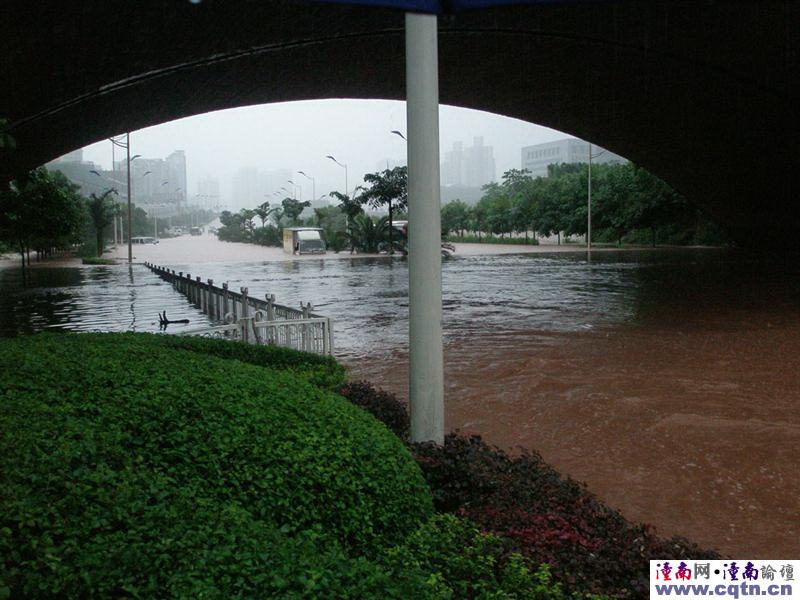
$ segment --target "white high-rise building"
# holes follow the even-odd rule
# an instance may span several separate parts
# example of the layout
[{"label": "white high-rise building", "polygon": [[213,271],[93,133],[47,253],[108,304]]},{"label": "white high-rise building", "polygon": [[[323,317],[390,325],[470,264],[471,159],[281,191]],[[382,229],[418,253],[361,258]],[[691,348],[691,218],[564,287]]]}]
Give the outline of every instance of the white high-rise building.
[{"label": "white high-rise building", "polygon": [[[561,140],[524,147],[521,151],[521,168],[529,171],[532,177],[543,177],[548,175],[548,166],[552,164],[565,164],[588,163],[589,143],[576,138],[567,138]],[[593,162],[604,164],[622,164],[628,161],[624,158],[599,146],[592,145]]]},{"label": "white high-rise building", "polygon": [[237,211],[243,208],[251,209],[261,204],[262,188],[259,184],[259,175],[258,170],[254,167],[242,167],[233,175],[233,194],[231,200],[231,211]]},{"label": "white high-rise building", "polygon": [[493,154],[493,147],[484,145],[482,136],[475,136],[473,140],[473,146],[465,148],[461,142],[454,142],[452,150],[446,152],[444,161],[441,166],[441,180],[443,185],[448,186],[480,187],[495,180],[495,160]]},{"label": "white high-rise building", "polygon": [[213,209],[220,205],[220,185],[218,180],[214,178],[205,178],[197,181],[197,193],[195,197],[195,203],[201,207]]},{"label": "white high-rise building", "polygon": [[[171,153],[166,159],[138,157],[130,163],[131,171],[131,181],[134,203],[138,205],[149,205],[180,204],[187,196],[187,173],[185,152],[181,149]],[[125,158],[115,162],[115,172],[120,173],[119,177],[125,178],[127,173],[127,162]]]},{"label": "white high-rise building", "polygon": [[169,155],[165,160],[167,167],[170,194],[173,194],[179,203],[188,196],[187,181],[187,170],[186,157],[183,150],[176,150]]}]

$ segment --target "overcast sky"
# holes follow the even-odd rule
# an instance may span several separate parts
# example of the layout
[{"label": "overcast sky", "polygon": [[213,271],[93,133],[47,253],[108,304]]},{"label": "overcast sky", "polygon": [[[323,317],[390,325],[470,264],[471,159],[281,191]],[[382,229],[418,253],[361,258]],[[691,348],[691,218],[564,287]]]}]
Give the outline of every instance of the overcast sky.
[{"label": "overcast sky", "polygon": [[[163,158],[174,150],[185,150],[187,158],[187,172],[190,197],[197,193],[197,181],[207,177],[218,178],[224,201],[230,197],[232,176],[239,168],[253,166],[263,170],[287,168],[294,172],[301,170],[316,178],[317,196],[344,187],[343,170],[325,157],[329,153],[348,165],[350,189],[358,184],[363,174],[375,171],[380,161],[405,158],[405,142],[389,131],[406,129],[405,103],[400,101],[370,100],[317,100],[254,106],[225,110],[186,118],[144,129],[131,134],[132,152],[150,158]],[[523,146],[570,137],[558,131],[490,113],[442,105],[440,124],[442,156],[456,140],[470,146],[474,136],[483,136],[485,145],[493,146],[498,178],[509,168],[520,168],[520,150]],[[105,140],[84,149],[84,158],[109,168],[111,161],[111,143]],[[310,198],[310,192],[304,185],[303,198]]]}]

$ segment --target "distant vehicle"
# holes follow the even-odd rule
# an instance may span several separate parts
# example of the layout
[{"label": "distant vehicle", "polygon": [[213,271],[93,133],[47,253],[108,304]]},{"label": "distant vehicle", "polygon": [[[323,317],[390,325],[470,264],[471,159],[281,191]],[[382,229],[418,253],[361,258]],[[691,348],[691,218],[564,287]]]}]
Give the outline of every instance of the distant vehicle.
[{"label": "distant vehicle", "polygon": [[283,228],[283,251],[292,254],[326,254],[326,246],[324,241],[321,237],[322,228],[300,227]]},{"label": "distant vehicle", "polygon": [[193,236],[200,236],[202,232],[201,228],[199,227],[191,227],[190,230],[190,234]]},{"label": "distant vehicle", "polygon": [[153,237],[140,236],[131,238],[131,244],[157,244],[160,242]]}]

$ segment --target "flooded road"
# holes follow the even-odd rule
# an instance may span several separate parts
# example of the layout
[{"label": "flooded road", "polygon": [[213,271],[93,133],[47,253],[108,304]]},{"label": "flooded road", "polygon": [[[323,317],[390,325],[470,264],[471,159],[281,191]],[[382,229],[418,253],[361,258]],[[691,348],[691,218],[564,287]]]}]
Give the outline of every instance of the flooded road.
[{"label": "flooded road", "polygon": [[[800,410],[800,287],[796,269],[754,261],[719,250],[659,250],[635,252],[605,252],[562,254],[477,255],[465,251],[443,265],[447,427],[478,433],[499,446],[535,448],[558,469],[580,480],[631,519],[652,522],[663,535],[679,534],[732,555],[766,558],[789,558],[800,552]],[[250,290],[250,295],[276,294],[278,303],[294,305],[311,300],[317,312],[333,317],[337,354],[353,374],[407,397],[407,263],[401,258],[367,257],[247,262],[227,260],[199,264],[180,254],[159,264]],[[38,268],[31,271],[31,285],[23,288],[18,269],[0,268],[0,331],[5,335],[49,328],[92,330],[157,330],[156,312],[165,309],[171,319],[190,318],[192,328],[206,319],[165,283],[140,265],[110,267]]]}]

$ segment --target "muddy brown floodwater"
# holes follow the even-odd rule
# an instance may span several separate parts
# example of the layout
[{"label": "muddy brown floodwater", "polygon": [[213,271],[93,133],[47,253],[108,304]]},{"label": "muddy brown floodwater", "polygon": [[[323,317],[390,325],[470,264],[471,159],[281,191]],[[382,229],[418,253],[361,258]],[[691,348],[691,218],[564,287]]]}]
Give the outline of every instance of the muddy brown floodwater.
[{"label": "muddy brown floodwater", "polygon": [[[765,306],[770,290],[748,287],[731,303],[697,297],[710,282],[699,280],[698,291],[666,302],[639,321],[584,331],[475,331],[466,336],[450,336],[445,345],[446,429],[479,434],[488,441],[507,449],[522,447],[536,450],[561,472],[586,483],[590,490],[631,519],[653,524],[660,535],[681,535],[733,557],[782,558],[800,556],[800,323],[796,302]],[[398,351],[378,361],[349,361],[351,377],[369,379],[407,400],[407,353]],[[681,295],[687,292],[685,281],[671,292]]]}]

